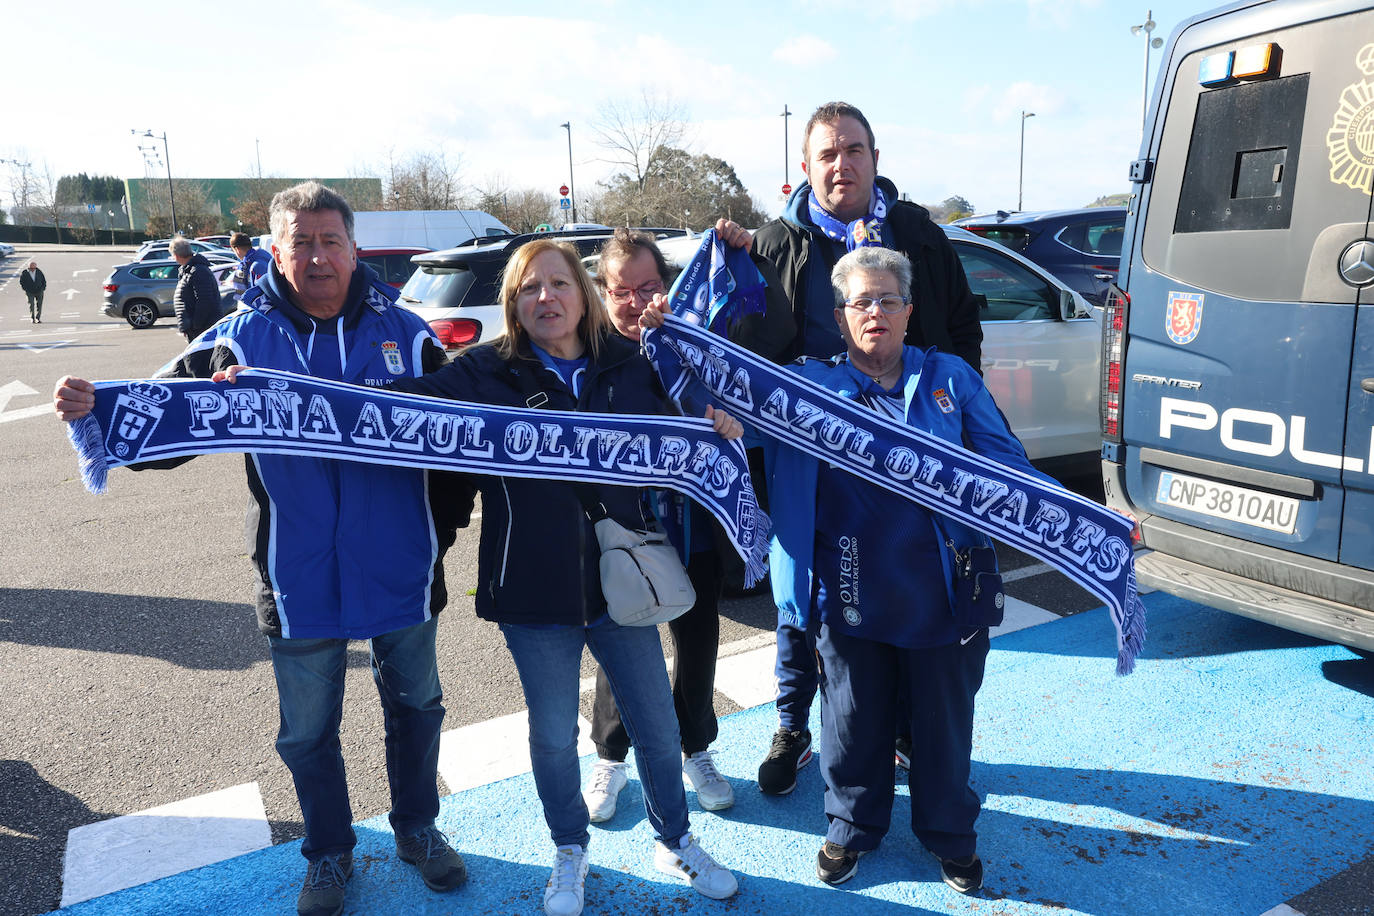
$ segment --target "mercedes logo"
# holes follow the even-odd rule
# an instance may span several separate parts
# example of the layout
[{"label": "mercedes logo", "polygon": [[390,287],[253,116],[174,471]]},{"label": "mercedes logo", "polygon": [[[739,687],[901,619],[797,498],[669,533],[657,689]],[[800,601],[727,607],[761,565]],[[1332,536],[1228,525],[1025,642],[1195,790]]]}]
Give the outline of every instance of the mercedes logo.
[{"label": "mercedes logo", "polygon": [[1339,260],[1339,269],[1342,279],[1351,286],[1358,288],[1367,286],[1374,282],[1374,240],[1362,239],[1349,245],[1342,253]]}]

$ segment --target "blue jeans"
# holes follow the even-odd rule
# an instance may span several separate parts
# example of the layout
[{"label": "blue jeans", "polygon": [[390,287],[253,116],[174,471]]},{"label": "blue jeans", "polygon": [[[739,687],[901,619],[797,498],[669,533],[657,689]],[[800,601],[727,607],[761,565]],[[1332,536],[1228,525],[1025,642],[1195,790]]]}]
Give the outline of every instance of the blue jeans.
[{"label": "blue jeans", "polygon": [[[339,738],[348,645],[347,639],[291,639],[268,637],[279,696],[280,728],[275,748],[291,772],[307,830],[301,853],[310,860],[351,850],[356,843]],[[384,713],[386,760],[392,804],[389,820],[397,836],[411,835],[432,824],[438,812],[437,767],[441,724],[444,716],[435,650],[436,620],[426,622],[374,637],[370,642],[372,670]]]},{"label": "blue jeans", "polygon": [[608,619],[592,627],[535,627],[501,623],[500,627],[517,668],[528,708],[530,750],[533,775],[554,844],[587,846],[590,840],[588,811],[583,800],[577,749],[580,663],[584,645],[588,647],[604,673],[635,751],[645,808],[656,839],[673,845],[690,829],[682,773],[679,730],[657,627],[621,627]]}]

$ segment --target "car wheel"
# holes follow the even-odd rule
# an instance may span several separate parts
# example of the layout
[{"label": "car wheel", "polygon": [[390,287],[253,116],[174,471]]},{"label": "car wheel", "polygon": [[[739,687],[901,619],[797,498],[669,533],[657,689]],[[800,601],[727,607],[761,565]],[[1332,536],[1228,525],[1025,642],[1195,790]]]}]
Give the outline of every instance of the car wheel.
[{"label": "car wheel", "polygon": [[158,311],[155,304],[146,300],[136,300],[129,303],[125,309],[125,317],[130,326],[135,329],[142,329],[152,327],[158,316]]}]

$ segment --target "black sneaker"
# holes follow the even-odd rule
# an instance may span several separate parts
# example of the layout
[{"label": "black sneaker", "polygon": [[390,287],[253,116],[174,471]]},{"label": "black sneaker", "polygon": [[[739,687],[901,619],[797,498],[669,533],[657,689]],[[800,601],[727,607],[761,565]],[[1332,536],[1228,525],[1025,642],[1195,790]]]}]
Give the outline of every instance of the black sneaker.
[{"label": "black sneaker", "polygon": [[956,891],[966,894],[979,890],[983,884],[984,871],[983,863],[976,853],[964,860],[941,859],[941,876],[945,884]]},{"label": "black sneaker", "polygon": [[327,856],[309,862],[306,877],[298,898],[297,909],[299,916],[339,916],[344,908],[345,886],[353,871],[351,852],[345,852],[335,855]]},{"label": "black sneaker", "polygon": [[443,833],[432,825],[411,836],[405,837],[396,837],[397,854],[401,860],[416,866],[426,886],[435,891],[442,892],[453,890],[464,883],[467,877],[465,863],[459,854],[452,849]]},{"label": "black sneaker", "polygon": [[773,736],[769,752],[759,768],[758,785],[763,793],[773,795],[786,795],[796,787],[796,772],[812,760],[811,735],[809,731],[791,731],[780,727]]},{"label": "black sneaker", "polygon": [[826,840],[818,854],[816,868],[818,879],[829,885],[834,886],[844,883],[856,874],[858,861],[863,852],[850,850],[841,845]]},{"label": "black sneaker", "polygon": [[910,769],[910,757],[912,749],[912,742],[910,737],[903,736],[899,736],[895,739],[894,752],[895,762],[897,766],[908,770]]}]

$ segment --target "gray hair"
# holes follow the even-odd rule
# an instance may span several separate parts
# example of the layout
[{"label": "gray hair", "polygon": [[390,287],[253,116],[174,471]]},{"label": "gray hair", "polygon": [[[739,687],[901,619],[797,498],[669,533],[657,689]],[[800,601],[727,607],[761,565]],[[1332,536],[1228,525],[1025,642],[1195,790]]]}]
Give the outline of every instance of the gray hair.
[{"label": "gray hair", "polygon": [[188,257],[193,254],[193,250],[190,241],[182,236],[178,235],[171,239],[169,243],[169,254],[174,257]]},{"label": "gray hair", "polygon": [[269,212],[269,223],[275,244],[283,245],[286,241],[288,214],[303,212],[336,211],[341,215],[349,241],[354,241],[354,218],[352,209],[346,199],[339,193],[313,180],[303,182],[278,192],[272,199]]},{"label": "gray hair", "polygon": [[832,285],[842,298],[847,297],[849,276],[856,270],[891,272],[897,280],[899,294],[906,298],[910,298],[913,273],[911,262],[905,254],[885,247],[865,246],[848,253],[837,262],[831,274]]}]

